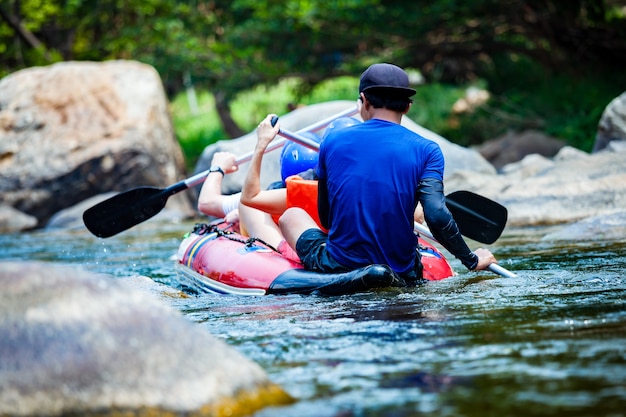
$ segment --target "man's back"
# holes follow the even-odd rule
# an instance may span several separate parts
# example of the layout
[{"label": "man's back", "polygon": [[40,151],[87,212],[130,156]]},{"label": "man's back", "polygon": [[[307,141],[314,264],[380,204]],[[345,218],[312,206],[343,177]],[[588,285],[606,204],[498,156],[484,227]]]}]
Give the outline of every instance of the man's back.
[{"label": "man's back", "polygon": [[418,201],[422,203],[427,221],[435,226],[435,231],[444,238],[442,243],[469,268],[485,269],[496,260],[489,250],[480,249],[482,257],[471,251],[461,236],[454,220],[445,206],[445,196],[443,192],[443,156],[438,146],[401,127],[401,119],[410,109],[415,90],[410,88],[409,77],[403,69],[393,64],[381,63],[371,65],[362,73],[359,83],[360,117],[367,122],[337,132],[337,137],[330,136],[322,143],[320,155],[318,197],[318,209],[322,225],[330,229],[329,235],[325,233],[305,210],[294,207],[286,210],[280,219],[280,228],[290,246],[295,248],[306,269],[324,272],[340,272],[370,263],[382,263],[388,265],[408,282],[418,282],[423,275],[415,251],[417,240],[413,233],[413,213]]},{"label": "man's back", "polygon": [[364,123],[341,130],[326,138],[321,147],[318,174],[326,182],[329,198],[329,215],[330,225],[328,251],[340,263],[352,268],[373,263],[389,264],[396,272],[404,273],[414,266],[416,238],[413,232],[413,212],[417,203],[416,191],[420,180],[425,177],[443,178],[443,157],[438,145],[393,122],[373,119]]}]

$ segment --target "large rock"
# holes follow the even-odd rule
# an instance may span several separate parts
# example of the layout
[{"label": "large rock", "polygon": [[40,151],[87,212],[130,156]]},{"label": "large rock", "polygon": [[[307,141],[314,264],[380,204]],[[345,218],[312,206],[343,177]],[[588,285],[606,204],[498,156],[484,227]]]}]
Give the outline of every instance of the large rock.
[{"label": "large rock", "polygon": [[293,401],[282,389],[269,381],[266,374],[258,365],[162,303],[152,294],[121,283],[119,279],[88,273],[79,269],[43,263],[1,262],[0,270],[0,415],[42,416],[79,415],[229,415],[236,416],[249,415],[262,407],[287,403]]},{"label": "large rock", "polygon": [[[439,135],[417,124],[405,116],[402,125],[427,138],[434,141],[440,145],[446,161],[446,177],[459,170],[467,169],[482,173],[491,174],[495,173],[495,168],[477,152],[452,143]],[[341,113],[355,107],[355,101],[332,101],[301,107],[280,117],[281,128],[290,131],[294,132]],[[240,157],[253,151],[256,141],[256,132],[254,131],[239,138],[219,141],[206,147],[201,156],[195,170],[196,174],[210,167],[211,158],[215,152],[222,151],[232,152]],[[280,179],[280,149],[265,155],[263,160],[261,181],[261,185],[264,189],[271,183]],[[222,192],[227,193],[237,192],[241,189],[247,169],[247,165],[242,165],[242,169],[235,173],[226,176],[223,182]],[[321,129],[315,133],[323,135],[325,129]],[[360,120],[359,114],[352,116]]]},{"label": "large rock", "polygon": [[608,104],[603,113],[599,122],[596,138],[593,149],[593,153],[604,149],[610,145],[625,151],[626,147],[626,91]]},{"label": "large rock", "polygon": [[[131,61],[111,61],[102,63],[84,62],[64,62],[45,67],[34,67],[16,72],[0,80],[0,202],[38,219],[38,227],[43,226],[54,213],[95,195],[112,191],[120,191],[142,185],[167,186],[184,178],[184,161],[182,151],[175,138],[168,110],[168,103],[158,74],[151,66]],[[194,213],[188,194],[180,194],[170,199],[167,203],[190,215]]]},{"label": "large rock", "polygon": [[574,243],[593,241],[623,241],[626,234],[626,211],[622,211],[611,214],[590,217],[575,223],[565,226],[559,230],[547,234],[541,239],[544,241],[562,241]]},{"label": "large rock", "polygon": [[446,193],[464,188],[478,193],[499,202],[508,208],[508,226],[526,226],[551,225],[575,222],[588,217],[611,214],[622,211],[626,205],[626,153],[606,151],[594,154],[590,154],[565,146],[552,160],[536,155],[529,155],[521,161],[504,167],[502,175],[486,175],[468,171],[458,172],[446,182]]},{"label": "large rock", "polygon": [[4,204],[0,204],[0,234],[6,234],[13,233],[34,228],[37,224],[37,219],[19,211],[10,206]]},{"label": "large rock", "polygon": [[561,140],[548,136],[542,132],[534,130],[529,130],[519,133],[509,132],[495,139],[488,141],[476,148],[484,158],[485,158],[498,170],[511,163],[518,162],[528,155],[539,155],[547,157],[552,157],[556,155],[561,148],[565,146],[565,142]]}]

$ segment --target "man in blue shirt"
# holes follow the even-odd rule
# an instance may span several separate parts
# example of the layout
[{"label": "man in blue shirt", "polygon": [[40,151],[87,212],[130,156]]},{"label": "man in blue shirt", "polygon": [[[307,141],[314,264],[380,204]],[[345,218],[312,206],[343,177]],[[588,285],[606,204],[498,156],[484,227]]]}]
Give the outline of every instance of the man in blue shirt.
[{"label": "man in blue shirt", "polygon": [[[319,177],[318,194],[318,209],[322,224],[329,232],[325,234],[304,210],[290,207],[280,218],[280,227],[289,245],[295,248],[306,269],[324,272],[340,272],[371,264],[386,264],[408,282],[419,282],[423,276],[414,228],[413,214],[419,201],[422,205],[426,222],[435,238],[470,270],[485,269],[497,260],[490,251],[482,248],[472,252],[464,241],[454,220],[446,207],[443,189],[444,157],[437,144],[401,126],[402,116],[408,112],[415,90],[410,88],[407,73],[395,65],[383,63],[370,66],[361,76],[359,89],[360,115],[365,122],[331,132],[321,144],[317,173]],[[260,126],[268,137],[278,132],[278,126],[272,128],[267,118]]]}]

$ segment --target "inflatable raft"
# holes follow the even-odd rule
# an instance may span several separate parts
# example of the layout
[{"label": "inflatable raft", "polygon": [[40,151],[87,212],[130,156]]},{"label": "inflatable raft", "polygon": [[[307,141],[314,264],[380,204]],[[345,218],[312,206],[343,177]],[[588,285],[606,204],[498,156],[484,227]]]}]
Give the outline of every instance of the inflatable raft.
[{"label": "inflatable raft", "polygon": [[[178,250],[176,268],[180,284],[189,289],[198,292],[245,295],[300,294],[342,295],[389,287],[404,287],[408,284],[385,265],[370,265],[349,272],[332,274],[312,272],[304,269],[300,263],[288,259],[261,242],[227,230],[223,224],[199,224],[181,243]],[[440,280],[454,275],[452,268],[441,252],[427,242],[418,238],[424,271],[424,279],[429,280]]]}]

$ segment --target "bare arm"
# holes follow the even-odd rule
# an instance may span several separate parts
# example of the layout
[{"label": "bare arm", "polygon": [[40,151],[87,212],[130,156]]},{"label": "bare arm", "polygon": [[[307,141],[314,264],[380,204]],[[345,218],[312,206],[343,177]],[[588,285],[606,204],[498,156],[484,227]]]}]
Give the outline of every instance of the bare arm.
[{"label": "bare arm", "polygon": [[[207,215],[217,217],[223,217],[229,213],[224,213],[223,206],[224,200],[232,197],[223,195],[221,189],[223,175],[219,172],[213,172],[208,175],[202,187],[198,200],[198,210]],[[236,159],[234,154],[227,152],[216,152],[213,156],[211,163],[211,167],[219,167],[227,174],[237,171],[238,167],[235,163]]]},{"label": "bare arm", "polygon": [[421,203],[418,202],[418,203],[414,212],[414,221],[419,222],[417,223],[423,224],[425,220],[424,217],[424,212]]},{"label": "bare arm", "polygon": [[271,126],[271,118],[276,115],[270,114],[260,123],[257,129],[257,141],[247,174],[243,185],[241,197],[241,203],[247,206],[254,208],[273,214],[281,214],[286,209],[286,189],[268,190],[261,190],[261,168],[263,156],[268,145],[275,137],[279,130],[279,125]]}]

